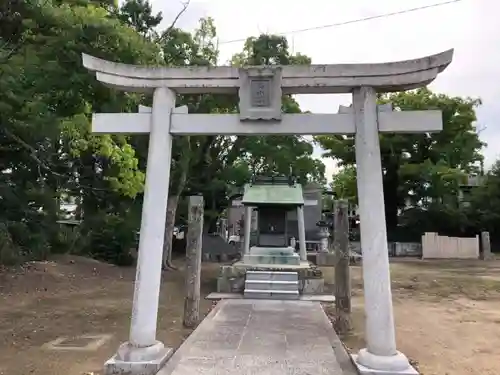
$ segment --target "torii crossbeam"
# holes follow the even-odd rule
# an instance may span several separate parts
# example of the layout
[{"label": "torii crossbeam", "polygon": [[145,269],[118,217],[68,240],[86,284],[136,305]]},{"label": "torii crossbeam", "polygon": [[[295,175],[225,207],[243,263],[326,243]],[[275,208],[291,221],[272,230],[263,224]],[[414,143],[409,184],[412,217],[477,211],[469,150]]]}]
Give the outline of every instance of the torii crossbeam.
[{"label": "torii crossbeam", "polygon": [[[271,121],[264,125],[258,123],[252,124],[241,122],[238,114],[186,114],[181,114],[174,110],[171,116],[170,134],[175,135],[270,135],[275,134],[302,135],[355,134],[354,113],[329,114],[283,114],[282,121]],[[378,112],[378,131],[386,133],[396,132],[403,133],[435,132],[442,130],[441,111],[431,110],[430,111]],[[150,133],[152,113],[104,113],[93,115],[92,126],[92,133]]]},{"label": "torii crossbeam", "polygon": [[[111,87],[124,91],[153,93],[153,108],[142,107],[136,114],[94,114],[91,130],[96,133],[150,133],[150,139],[131,327],[129,342],[122,344],[117,353],[106,365],[106,373],[155,374],[172,353],[156,340],[156,328],[161,272],[162,251],[170,173],[172,135],[220,134],[231,135],[308,134],[355,134],[358,197],[360,214],[366,322],[366,347],[354,357],[361,374],[416,374],[406,357],[396,349],[385,218],[379,138],[378,132],[416,133],[441,131],[442,127],[441,111],[420,111],[396,112],[389,106],[376,106],[376,93],[402,91],[422,87],[433,81],[452,61],[453,50],[418,59],[391,63],[294,66],[161,68],[133,66],[106,61],[83,54],[83,65],[95,73],[98,80]],[[338,114],[281,114],[281,99],[283,94],[353,93],[353,108],[341,107]],[[175,108],[175,94],[222,93],[240,96],[240,114],[187,114],[186,108]]]}]

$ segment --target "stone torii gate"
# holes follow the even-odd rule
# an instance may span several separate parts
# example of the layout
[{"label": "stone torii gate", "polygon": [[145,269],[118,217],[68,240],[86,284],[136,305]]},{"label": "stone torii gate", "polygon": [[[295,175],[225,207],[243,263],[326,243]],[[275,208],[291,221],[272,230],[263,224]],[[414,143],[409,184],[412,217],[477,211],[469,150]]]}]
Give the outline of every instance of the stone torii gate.
[{"label": "stone torii gate", "polygon": [[[260,135],[283,134],[318,135],[333,134],[355,134],[358,191],[360,212],[366,323],[366,347],[353,357],[361,373],[416,374],[405,355],[396,349],[383,194],[379,132],[434,132],[442,130],[442,116],[440,111],[415,111],[393,112],[384,108],[376,108],[376,93],[403,91],[424,86],[432,82],[452,61],[453,49],[442,53],[418,59],[391,63],[295,66],[221,67],[143,67],[110,62],[83,54],[83,63],[86,68],[95,72],[97,79],[108,86],[123,91],[153,93],[153,108],[142,108],[139,113],[93,114],[92,131],[96,133],[150,133],[150,138],[134,297],[129,341],[120,346],[116,355],[106,363],[106,373],[120,373],[112,371],[127,371],[132,374],[155,374],[173,352],[156,339],[158,306],[161,278],[162,248],[170,174],[172,135]],[[353,108],[342,108],[338,114],[281,114],[281,99],[283,94],[329,94],[334,93],[353,93]],[[175,109],[175,94],[200,94],[205,93],[240,94],[240,114],[187,114],[186,108]]]}]

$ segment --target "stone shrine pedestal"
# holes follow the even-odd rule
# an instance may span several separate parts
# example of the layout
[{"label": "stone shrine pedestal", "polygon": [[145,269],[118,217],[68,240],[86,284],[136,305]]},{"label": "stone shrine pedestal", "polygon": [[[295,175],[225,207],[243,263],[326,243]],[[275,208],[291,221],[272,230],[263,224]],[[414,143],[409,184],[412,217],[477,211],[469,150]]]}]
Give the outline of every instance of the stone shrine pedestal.
[{"label": "stone shrine pedestal", "polygon": [[217,293],[243,293],[245,286],[245,282],[247,271],[266,271],[289,272],[297,272],[299,283],[299,293],[306,295],[322,294],[324,291],[324,281],[322,273],[319,268],[307,261],[300,261],[300,265],[260,264],[250,264],[239,261],[229,265],[221,265],[217,281]]}]

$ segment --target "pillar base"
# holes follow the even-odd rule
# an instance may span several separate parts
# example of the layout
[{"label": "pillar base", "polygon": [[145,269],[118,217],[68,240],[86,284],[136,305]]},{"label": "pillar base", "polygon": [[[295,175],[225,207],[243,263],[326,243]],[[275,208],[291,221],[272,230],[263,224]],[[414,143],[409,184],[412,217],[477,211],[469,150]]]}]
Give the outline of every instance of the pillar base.
[{"label": "pillar base", "polygon": [[398,351],[396,355],[390,356],[377,356],[367,351],[367,349],[361,349],[357,355],[352,355],[352,357],[360,375],[419,375],[418,371],[411,366],[406,356]]},{"label": "pillar base", "polygon": [[153,375],[158,373],[172,355],[173,353],[173,349],[164,347],[163,343],[159,342],[149,347],[137,347],[126,341],[125,343],[121,344],[117,351],[117,354],[104,363],[104,375]]}]

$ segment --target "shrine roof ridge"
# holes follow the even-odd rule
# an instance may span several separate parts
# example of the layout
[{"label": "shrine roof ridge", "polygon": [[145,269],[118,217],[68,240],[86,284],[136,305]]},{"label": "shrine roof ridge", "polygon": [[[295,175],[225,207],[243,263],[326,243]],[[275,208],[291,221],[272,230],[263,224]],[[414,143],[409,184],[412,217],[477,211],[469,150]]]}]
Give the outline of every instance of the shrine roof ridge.
[{"label": "shrine roof ridge", "polygon": [[124,91],[143,92],[149,92],[158,87],[168,87],[179,93],[236,93],[240,85],[240,70],[281,69],[281,83],[284,94],[329,93],[346,93],[351,91],[353,87],[370,86],[382,92],[406,90],[423,86],[433,81],[452,61],[454,50],[449,50],[421,58],[394,62],[314,65],[260,66],[234,67],[230,66],[206,67],[208,66],[166,67],[140,66],[113,62],[105,60],[86,54],[82,54],[83,64],[89,70],[95,72],[98,80],[110,86]]},{"label": "shrine roof ridge", "polygon": [[282,185],[295,186],[297,182],[296,178],[293,176],[274,176],[258,175],[254,175],[251,180],[250,185],[270,185],[268,184],[276,185]]}]

